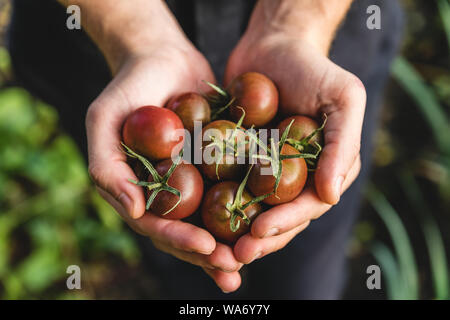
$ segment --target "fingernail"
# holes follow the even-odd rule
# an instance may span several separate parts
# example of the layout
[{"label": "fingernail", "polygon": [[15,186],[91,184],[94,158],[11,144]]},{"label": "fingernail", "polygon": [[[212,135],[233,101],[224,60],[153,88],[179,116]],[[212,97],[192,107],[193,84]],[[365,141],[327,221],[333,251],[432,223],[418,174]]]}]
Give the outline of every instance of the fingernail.
[{"label": "fingernail", "polygon": [[222,289],[222,292],[225,294],[227,294],[231,292],[232,291],[226,291]]},{"label": "fingernail", "polygon": [[254,257],[248,264],[254,261],[260,257],[262,253],[260,252],[257,253],[257,255],[256,253]]},{"label": "fingernail", "polygon": [[118,198],[118,200],[122,205],[123,206],[130,217],[134,218],[134,204],[132,200],[130,199],[126,193],[121,193]]},{"label": "fingernail", "polygon": [[279,235],[279,229],[277,228],[272,228],[264,234],[263,238],[265,238],[277,235],[278,233]]},{"label": "fingernail", "polygon": [[339,201],[342,191],[342,189],[344,178],[343,176],[339,176],[336,180],[335,185],[335,191],[337,202]]},{"label": "fingernail", "polygon": [[210,270],[215,270],[216,268],[214,266],[210,265],[205,265],[205,269],[206,268]]}]

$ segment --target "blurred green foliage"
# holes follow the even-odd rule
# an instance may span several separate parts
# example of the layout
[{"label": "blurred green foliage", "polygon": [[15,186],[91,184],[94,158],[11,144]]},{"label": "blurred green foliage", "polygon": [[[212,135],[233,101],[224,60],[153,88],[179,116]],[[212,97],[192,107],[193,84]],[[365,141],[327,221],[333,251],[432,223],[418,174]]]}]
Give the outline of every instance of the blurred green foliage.
[{"label": "blurred green foliage", "polygon": [[[99,260],[121,259],[130,265],[136,264],[140,257],[133,239],[111,207],[102,200],[94,190],[87,174],[86,165],[74,142],[58,128],[58,114],[53,108],[36,99],[23,89],[15,87],[7,87],[0,90],[0,298],[8,299],[25,298],[86,298],[95,297],[95,291],[85,290],[71,292],[65,288],[66,268],[71,264],[80,265],[83,275],[83,282],[89,282],[90,268],[96,266]],[[7,54],[4,48],[0,48],[2,74],[8,74],[9,67]]]}]

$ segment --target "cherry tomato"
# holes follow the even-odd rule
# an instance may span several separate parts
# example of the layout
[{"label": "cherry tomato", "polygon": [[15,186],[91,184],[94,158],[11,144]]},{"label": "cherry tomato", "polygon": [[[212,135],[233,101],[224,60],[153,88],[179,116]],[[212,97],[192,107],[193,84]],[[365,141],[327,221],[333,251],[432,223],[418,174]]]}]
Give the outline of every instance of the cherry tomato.
[{"label": "cherry tomato", "polygon": [[[291,138],[299,141],[308,136],[315,130],[319,128],[319,124],[311,118],[304,116],[297,115],[293,116],[287,118],[280,122],[277,127],[280,131],[280,137],[292,120],[294,121],[290,129],[288,134],[288,138]],[[318,132],[308,143],[313,144],[316,142],[322,145],[322,133]]]},{"label": "cherry tomato", "polygon": [[[262,201],[271,205],[275,205],[291,201],[297,197],[303,189],[307,178],[307,167],[304,158],[282,159],[282,170],[281,177],[276,194],[278,198],[274,195],[270,196]],[[274,188],[276,180],[274,176],[270,174],[270,162],[264,162],[258,161],[253,167],[249,177],[247,185],[249,190],[256,196],[260,196],[272,192]],[[294,155],[299,153],[296,149],[286,144],[282,148],[281,155]],[[266,167],[269,172],[269,174],[262,174],[261,169]]]},{"label": "cherry tomato", "polygon": [[253,125],[256,127],[262,127],[271,121],[277,113],[279,97],[277,89],[274,83],[269,78],[262,74],[254,72],[248,72],[239,76],[232,81],[228,89],[230,95],[236,99],[230,108],[230,112],[231,118],[237,122],[242,115],[242,110],[237,107],[242,107],[246,114],[242,125],[247,129]]},{"label": "cherry tomato", "polygon": [[[204,198],[201,210],[202,219],[206,229],[218,239],[226,243],[232,244],[240,237],[244,234],[249,232],[249,227],[239,216],[237,220],[240,224],[238,230],[234,232],[230,230],[230,224],[231,214],[226,207],[227,203],[232,204],[234,201],[239,185],[238,183],[231,181],[226,181],[217,184],[207,191]],[[255,203],[244,210],[244,212],[249,219],[253,220],[257,215],[263,211],[262,207],[259,203]],[[252,199],[251,195],[248,191],[244,190],[242,197],[242,204],[246,203]]]},{"label": "cherry tomato", "polygon": [[171,110],[154,106],[145,106],[135,110],[129,115],[125,121],[122,131],[124,143],[130,148],[136,152],[152,160],[160,160],[170,158],[172,154],[176,154],[181,150],[184,137],[184,129],[183,124],[179,117]]},{"label": "cherry tomato", "polygon": [[[207,125],[202,132],[203,139],[202,146],[203,155],[202,163],[200,166],[201,172],[208,178],[213,181],[224,180],[239,180],[243,175],[246,167],[245,164],[239,164],[237,157],[233,156],[231,147],[227,152],[226,148],[219,149],[224,145],[219,142],[228,140],[231,136],[233,131],[236,127],[236,124],[230,121],[224,120],[216,120]],[[216,172],[216,161],[209,164],[205,162],[205,156],[210,154],[213,159],[218,151],[219,153],[222,149],[222,159],[216,159],[219,161],[218,170],[218,179]],[[245,135],[242,131],[238,131],[234,141],[236,145],[245,141]],[[208,134],[214,137],[218,141],[221,146],[209,146],[213,141],[205,141],[210,138]],[[243,151],[244,153],[247,147],[243,144]]]},{"label": "cherry tomato", "polygon": [[194,131],[194,121],[201,121],[203,126],[210,122],[211,110],[208,101],[201,95],[193,92],[189,92],[174,97],[169,101],[166,107],[167,108],[175,112],[179,116],[182,121],[185,128],[192,134]]},{"label": "cherry tomato", "polygon": [[[171,211],[165,215],[162,215],[170,210],[179,201],[179,197],[176,195],[167,191],[160,191],[157,195],[150,207],[150,212],[161,216],[168,219],[181,219],[189,216],[195,212],[199,207],[202,199],[204,187],[202,176],[195,166],[186,162],[180,162],[166,183],[181,192],[181,202]],[[172,165],[172,159],[167,159],[158,163],[155,168],[159,175],[164,176]],[[150,174],[148,181],[152,183],[153,179]],[[150,196],[153,191],[149,191],[146,195]]]}]

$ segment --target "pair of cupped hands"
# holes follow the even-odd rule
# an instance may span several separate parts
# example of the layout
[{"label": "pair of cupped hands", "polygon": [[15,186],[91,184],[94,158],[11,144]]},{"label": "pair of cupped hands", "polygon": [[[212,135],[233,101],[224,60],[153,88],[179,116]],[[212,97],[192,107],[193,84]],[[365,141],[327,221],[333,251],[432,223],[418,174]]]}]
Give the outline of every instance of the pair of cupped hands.
[{"label": "pair of cupped hands", "polygon": [[133,171],[126,162],[126,155],[120,151],[121,129],[125,118],[134,110],[144,105],[163,106],[174,95],[190,91],[197,91],[202,80],[217,83],[208,62],[179,29],[168,37],[155,38],[153,42],[122,55],[113,62],[109,61],[114,75],[113,80],[89,108],[86,119],[89,153],[89,172],[99,192],[115,209],[130,227],[139,234],[149,237],[158,249],[202,268],[225,293],[237,290],[241,284],[240,267],[281,249],[310,224],[311,220],[317,219],[339,201],[341,195],[352,183],[360,171],[360,139],[366,98],[364,86],[357,77],[336,65],[327,58],[327,47],[315,42],[313,38],[303,38],[264,28],[248,28],[231,54],[226,69],[223,83],[225,87],[234,77],[248,71],[256,71],[266,75],[276,83],[280,94],[280,105],[286,113],[317,117],[324,113],[329,117],[324,132],[324,147],[314,177],[314,185],[307,186],[298,198],[289,203],[276,206],[261,214],[252,223],[251,232],[241,237],[233,247],[215,241],[212,235],[204,229],[182,221],[168,220],[146,212],[144,191],[127,180],[136,178]]}]

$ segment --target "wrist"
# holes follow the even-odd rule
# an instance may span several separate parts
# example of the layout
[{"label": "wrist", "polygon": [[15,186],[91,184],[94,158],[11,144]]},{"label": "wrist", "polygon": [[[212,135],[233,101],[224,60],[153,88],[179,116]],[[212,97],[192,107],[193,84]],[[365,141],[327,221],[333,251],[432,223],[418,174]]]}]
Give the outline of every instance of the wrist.
[{"label": "wrist", "polygon": [[96,1],[88,0],[58,0],[65,5],[78,5],[81,9],[81,18],[83,27],[97,45],[107,61],[114,75],[126,61],[132,58],[151,54],[156,48],[167,47],[168,43],[178,43],[188,42],[177,22],[163,1],[157,0],[129,0],[125,1],[109,0]]},{"label": "wrist", "polygon": [[259,0],[253,12],[247,31],[254,38],[260,37],[264,38],[271,37],[279,37],[295,41],[296,40],[308,43],[316,48],[326,55],[330,47],[337,29],[339,25],[349,8],[352,0],[316,0],[312,2],[304,0]]}]

